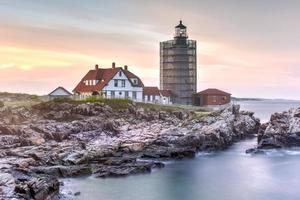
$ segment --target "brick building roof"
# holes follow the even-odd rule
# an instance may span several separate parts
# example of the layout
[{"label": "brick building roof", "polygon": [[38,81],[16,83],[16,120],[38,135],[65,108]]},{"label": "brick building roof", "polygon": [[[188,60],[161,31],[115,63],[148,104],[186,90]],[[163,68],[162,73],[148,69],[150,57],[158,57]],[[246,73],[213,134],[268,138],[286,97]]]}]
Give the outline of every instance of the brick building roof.
[{"label": "brick building roof", "polygon": [[200,92],[196,93],[196,95],[231,95],[231,94],[218,89],[213,88],[209,88],[209,89],[204,90]]},{"label": "brick building roof", "polygon": [[160,95],[160,93],[158,87],[144,87],[144,92],[143,90],[144,95]]},{"label": "brick building roof", "polygon": [[172,95],[172,94],[171,90],[160,90],[161,95],[167,97],[171,97]]}]

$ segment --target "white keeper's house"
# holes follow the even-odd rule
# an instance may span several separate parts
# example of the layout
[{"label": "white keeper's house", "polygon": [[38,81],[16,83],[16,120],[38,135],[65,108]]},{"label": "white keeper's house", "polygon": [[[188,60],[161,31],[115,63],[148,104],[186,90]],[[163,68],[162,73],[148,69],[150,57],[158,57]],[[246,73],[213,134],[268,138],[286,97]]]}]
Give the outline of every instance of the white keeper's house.
[{"label": "white keeper's house", "polygon": [[83,98],[93,95],[99,95],[105,98],[126,98],[142,102],[143,100],[143,88],[144,86],[140,78],[128,70],[128,66],[125,65],[124,68],[120,67],[116,67],[115,63],[112,63],[112,68],[99,68],[97,64],[94,69],[89,71],[82,79],[78,84],[73,91],[76,97]]}]

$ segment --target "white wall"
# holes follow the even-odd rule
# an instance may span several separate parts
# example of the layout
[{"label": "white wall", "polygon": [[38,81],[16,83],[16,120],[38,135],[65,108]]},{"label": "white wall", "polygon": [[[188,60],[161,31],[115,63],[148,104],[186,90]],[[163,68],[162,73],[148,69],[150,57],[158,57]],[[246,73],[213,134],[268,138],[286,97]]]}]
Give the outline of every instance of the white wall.
[{"label": "white wall", "polygon": [[161,103],[164,104],[172,104],[171,99],[170,101],[170,97],[166,97],[162,96],[161,99]]},{"label": "white wall", "polygon": [[[119,72],[115,75],[113,79],[109,81],[107,85],[104,87],[102,91],[105,92],[106,92],[108,98],[112,98],[111,94],[111,90],[115,92],[115,98],[125,98],[125,91],[128,91],[129,97],[131,99],[137,101],[143,101],[143,88],[141,87],[134,87],[132,86],[130,81],[128,80],[126,76],[123,72],[124,71],[120,70],[121,74],[121,76],[120,77]],[[125,87],[121,87],[121,81],[118,82],[118,87],[115,87],[114,82],[114,80],[125,80]],[[133,92],[136,92],[136,99],[133,99]],[[122,94],[119,94],[120,93]]]},{"label": "white wall", "polygon": [[[156,96],[150,95],[144,95],[144,102],[149,103],[153,103],[168,104],[172,104],[170,100],[170,97],[166,97],[159,95],[154,95]],[[150,96],[150,100],[148,100],[148,96]]]},{"label": "white wall", "polygon": [[69,96],[71,95],[64,90],[60,88],[59,88],[57,89],[50,94],[52,96]]}]

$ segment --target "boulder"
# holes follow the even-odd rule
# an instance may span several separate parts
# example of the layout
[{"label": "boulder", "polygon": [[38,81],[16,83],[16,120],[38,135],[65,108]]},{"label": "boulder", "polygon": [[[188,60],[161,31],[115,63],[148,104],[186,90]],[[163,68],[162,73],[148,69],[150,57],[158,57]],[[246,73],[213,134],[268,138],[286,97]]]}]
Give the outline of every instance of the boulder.
[{"label": "boulder", "polygon": [[258,148],[260,149],[273,148],[277,148],[296,147],[300,146],[300,108],[294,108],[287,111],[280,113],[275,113],[271,115],[270,121],[262,125],[259,130],[258,137]]}]

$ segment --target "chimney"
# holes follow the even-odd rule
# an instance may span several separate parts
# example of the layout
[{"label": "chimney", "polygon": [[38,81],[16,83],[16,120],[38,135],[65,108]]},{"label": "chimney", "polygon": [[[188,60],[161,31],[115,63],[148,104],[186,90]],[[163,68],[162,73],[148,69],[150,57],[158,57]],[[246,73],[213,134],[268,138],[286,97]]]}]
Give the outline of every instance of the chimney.
[{"label": "chimney", "polygon": [[112,65],[113,70],[116,66],[114,61],[112,64]]},{"label": "chimney", "polygon": [[124,67],[125,72],[126,71],[128,70],[128,66],[126,64]]},{"label": "chimney", "polygon": [[98,64],[95,65],[95,70],[98,70],[99,68]]}]

